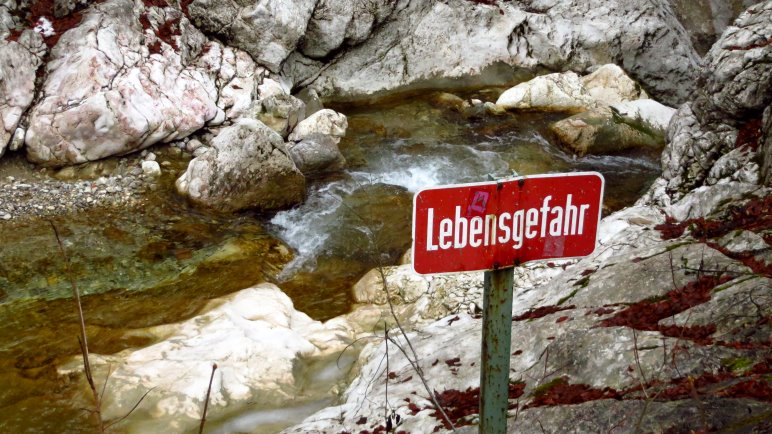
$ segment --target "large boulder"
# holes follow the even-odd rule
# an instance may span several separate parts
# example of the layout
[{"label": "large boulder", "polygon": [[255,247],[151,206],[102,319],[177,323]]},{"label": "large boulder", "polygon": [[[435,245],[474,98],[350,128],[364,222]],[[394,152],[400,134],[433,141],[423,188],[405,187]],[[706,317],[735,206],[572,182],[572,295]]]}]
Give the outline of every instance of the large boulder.
[{"label": "large boulder", "polygon": [[300,171],[306,176],[317,176],[336,172],[341,170],[345,167],[346,161],[339,149],[338,144],[339,139],[329,135],[321,134],[309,134],[298,142],[288,142],[287,147],[291,158]]},{"label": "large boulder", "polygon": [[613,153],[636,148],[661,149],[665,146],[666,130],[675,110],[649,99],[622,102],[605,108],[598,108],[575,115],[550,125],[550,130],[555,134],[559,144],[576,155]]},{"label": "large boulder", "polygon": [[578,114],[554,123],[549,126],[550,130],[558,140],[558,144],[574,154],[581,156],[588,154],[599,155],[616,153],[630,149],[639,148],[660,149],[665,146],[664,135],[651,133],[637,129],[625,123],[620,122],[615,119],[612,111],[607,108],[593,110]]},{"label": "large boulder", "polygon": [[[706,87],[693,102],[683,105],[675,115],[668,132],[669,144],[662,156],[663,172],[667,195],[677,201],[692,189],[705,185],[713,185],[741,174],[746,182],[757,183],[759,176],[759,162],[767,158],[757,153],[764,152],[764,112],[772,103],[772,47],[769,43],[772,38],[772,2],[767,1],[747,9],[727,30],[706,56],[706,71],[703,78]],[[739,170],[713,171],[713,167],[737,147],[746,147],[750,152],[737,154],[750,156]],[[722,173],[722,177],[710,176],[712,170],[714,175]]]},{"label": "large boulder", "polygon": [[[193,0],[185,3],[185,11],[194,23],[205,31],[219,35],[231,45],[242,49],[250,54],[254,60],[277,73],[281,65],[290,53],[294,50],[305,33],[316,4],[316,0],[300,0],[296,1],[278,0],[255,1],[219,0]],[[322,48],[328,44],[321,43]]]},{"label": "large boulder", "polygon": [[[27,30],[21,33],[17,40],[8,40],[9,34],[0,35],[0,91],[0,156],[2,156],[8,146],[17,147],[24,137],[24,130],[18,128],[22,117],[32,102],[35,95],[35,73],[42,63],[42,58],[46,51],[42,38],[38,33],[31,30]],[[0,21],[9,16],[5,8],[0,8]],[[0,29],[5,29],[4,25],[0,22]]]},{"label": "large boulder", "polygon": [[610,105],[649,97],[639,84],[629,77],[625,71],[616,64],[607,64],[600,67],[591,73],[582,77],[581,81],[585,91],[593,100],[600,104]]},{"label": "large boulder", "polygon": [[503,108],[513,110],[529,110],[575,112],[581,112],[592,109],[604,108],[611,105],[647,97],[647,95],[636,82],[629,77],[618,65],[608,64],[602,66],[590,74],[580,77],[575,72],[556,73],[540,76],[515,86],[502,93],[497,100],[496,105]]},{"label": "large boulder", "polygon": [[304,139],[313,134],[321,134],[330,136],[338,140],[345,136],[348,125],[346,116],[330,109],[324,109],[316,112],[298,124],[289,136],[289,140],[294,141],[299,141]]},{"label": "large boulder", "polygon": [[[376,36],[363,41],[345,39],[334,51],[335,55],[316,60],[298,51],[289,56],[282,69],[296,83],[313,86],[324,96],[343,99],[359,97],[401,87],[431,86],[435,78],[459,78],[477,74],[482,82],[499,83],[513,81],[519,71],[537,72],[543,68],[554,71],[588,71],[592,66],[615,62],[631,74],[654,97],[671,105],[685,101],[694,88],[699,62],[688,36],[668,5],[663,2],[641,2],[630,0],[584,0],[531,2],[526,6],[521,2],[475,2],[464,0],[438,2],[426,0],[393,2],[383,0],[368,2],[379,18],[384,11],[389,18],[374,27]],[[351,26],[372,22],[374,13],[355,13]]]},{"label": "large boulder", "polygon": [[304,175],[313,176],[339,171],[345,166],[346,161],[338,148],[338,144],[345,135],[348,124],[346,116],[329,109],[324,109],[317,111],[297,125],[289,136],[288,150],[296,165]]},{"label": "large boulder", "polygon": [[[211,302],[204,313],[179,324],[164,325],[145,330],[146,335],[161,341],[144,348],[127,350],[111,356],[92,355],[92,365],[101,375],[109,369],[111,373],[105,387],[103,413],[104,417],[119,417],[128,413],[143,394],[150,391],[142,403],[123,424],[131,432],[186,432],[198,427],[205,398],[209,397],[207,419],[215,420],[231,413],[236,409],[275,409],[303,403],[302,394],[307,401],[329,398],[334,395],[334,383],[347,375],[350,362],[338,357],[356,337],[355,332],[343,319],[323,324],[294,309],[292,300],[273,284],[261,284]],[[211,392],[207,394],[208,382],[213,373]],[[78,371],[79,360],[70,367]],[[218,368],[212,373],[212,364]]]},{"label": "large boulder", "polygon": [[176,182],[178,192],[198,204],[227,212],[249,208],[268,210],[288,207],[303,200],[305,193],[305,179],[290,158],[288,154],[281,136],[257,120],[245,118],[240,118],[231,126],[223,128],[211,142],[211,146],[190,162],[188,168]]},{"label": "large boulder", "polygon": [[538,77],[509,89],[500,96],[495,104],[506,109],[552,111],[581,112],[594,105],[594,101],[586,92],[578,75],[572,72],[556,73]]},{"label": "large boulder", "polygon": [[51,51],[41,98],[30,112],[26,141],[28,158],[35,163],[56,166],[85,162],[141,149],[156,143],[183,138],[207,124],[219,124],[228,116],[240,116],[249,105],[257,82],[264,72],[246,54],[207,40],[177,8],[146,6],[143,2],[128,0],[111,0],[89,8],[78,26],[64,33]]}]

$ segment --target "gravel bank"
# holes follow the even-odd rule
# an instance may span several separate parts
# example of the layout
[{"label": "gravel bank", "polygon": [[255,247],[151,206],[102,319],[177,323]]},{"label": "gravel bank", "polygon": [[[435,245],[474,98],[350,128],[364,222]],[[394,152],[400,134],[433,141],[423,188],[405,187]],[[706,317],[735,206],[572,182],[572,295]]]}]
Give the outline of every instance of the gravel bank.
[{"label": "gravel bank", "polygon": [[0,222],[81,212],[90,208],[105,207],[121,208],[142,206],[148,199],[147,193],[158,189],[187,164],[192,156],[173,145],[166,145],[136,154],[59,169],[40,168],[26,161],[22,155],[7,155],[0,160]]}]

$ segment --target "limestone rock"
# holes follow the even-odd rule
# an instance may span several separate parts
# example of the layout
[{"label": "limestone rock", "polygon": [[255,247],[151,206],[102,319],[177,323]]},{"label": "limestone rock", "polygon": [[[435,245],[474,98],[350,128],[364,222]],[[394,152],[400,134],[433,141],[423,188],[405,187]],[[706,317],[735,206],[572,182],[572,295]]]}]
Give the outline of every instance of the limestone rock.
[{"label": "limestone rock", "polygon": [[496,105],[509,109],[553,111],[581,112],[594,104],[594,100],[588,96],[578,75],[572,72],[566,73],[556,73],[538,77],[509,89],[498,98]]},{"label": "limestone rock", "polygon": [[304,139],[313,134],[321,134],[333,137],[339,139],[345,136],[348,125],[346,116],[329,109],[324,109],[316,112],[296,125],[289,137],[290,141],[299,141]]},{"label": "limestone rock", "polygon": [[555,73],[537,77],[507,90],[498,99],[495,105],[508,109],[579,112],[592,109],[602,109],[608,106],[647,97],[646,93],[618,66],[613,64],[608,64],[600,67],[592,73],[582,77],[573,72]]},{"label": "limestone rock", "polygon": [[175,182],[178,192],[186,196],[193,202],[223,211],[233,211],[248,208],[267,210],[286,207],[301,201],[305,193],[305,180],[288,155],[284,143],[279,135],[257,120],[242,118],[229,127],[223,128],[211,142],[211,146],[190,162],[186,172]]},{"label": "limestone rock", "polygon": [[110,418],[124,416],[147,390],[153,389],[127,423],[131,424],[132,432],[184,432],[198,426],[213,363],[217,364],[209,400],[208,418],[216,419],[237,408],[279,408],[293,403],[302,389],[311,384],[305,374],[313,364],[327,366],[322,361],[330,358],[327,389],[317,399],[325,398],[331,394],[329,390],[337,378],[345,376],[349,365],[344,361],[336,366],[337,357],[354,338],[352,329],[343,321],[333,321],[323,324],[294,309],[292,301],[273,284],[261,284],[212,302],[206,312],[179,324],[165,325],[146,330],[147,334],[163,340],[145,348],[125,351],[111,356],[95,357],[94,369],[106,371],[109,363],[112,371],[106,390],[103,414]]},{"label": "limestone rock", "polygon": [[306,176],[316,176],[336,172],[341,170],[345,167],[346,161],[338,147],[338,143],[339,139],[329,135],[315,133],[307,136],[298,142],[288,142],[287,147],[290,155],[297,168]]},{"label": "limestone rock", "polygon": [[629,125],[637,130],[664,140],[670,122],[677,109],[665,106],[651,99],[640,99],[610,105],[618,121]]},{"label": "limestone rock", "polygon": [[556,136],[560,145],[576,155],[592,154],[596,155],[613,153],[633,148],[642,148],[661,149],[665,144],[663,135],[658,135],[652,131],[637,129],[625,123],[619,122],[612,116],[612,112],[608,109],[596,109],[575,115],[550,125],[550,129]]},{"label": "limestone rock", "polygon": [[305,105],[301,100],[289,94],[286,89],[277,82],[267,78],[260,87],[260,100],[255,103],[252,108],[255,117],[282,136],[287,137],[292,130],[296,127],[298,123],[304,120],[306,116]]},{"label": "limestone rock", "polygon": [[217,103],[219,108],[224,111],[227,118],[234,119],[247,114],[250,107],[258,93],[258,85],[267,73],[264,68],[257,66],[250,56],[244,51],[210,42],[207,54],[214,58],[219,58],[219,63],[211,66],[217,70],[217,82],[222,84],[219,90]]},{"label": "limestone rock", "polygon": [[762,134],[764,141],[760,146],[762,155],[760,180],[763,185],[772,186],[772,106],[768,106],[763,115],[764,124]]},{"label": "limestone rock", "polygon": [[[388,291],[392,299],[392,303],[399,304],[413,303],[428,291],[429,283],[424,277],[416,274],[408,267],[384,267],[383,271],[388,285]],[[353,287],[353,299],[358,303],[387,304],[387,292],[381,277],[381,272],[377,269],[373,269],[360,279]]]},{"label": "limestone rock", "polygon": [[[218,92],[210,65],[219,65],[219,57],[204,55],[192,61],[195,56],[203,51],[205,37],[191,26],[181,12],[172,8],[144,7],[141,3],[130,0],[111,0],[93,7],[87,11],[79,25],[63,34],[52,51],[42,98],[31,111],[26,140],[28,158],[37,163],[55,166],[85,162],[140,149],[161,141],[170,141],[187,136],[218,116],[222,110],[216,104]],[[164,25],[176,30],[169,37],[157,30]]]},{"label": "limestone rock", "polygon": [[[35,94],[35,72],[41,64],[45,49],[42,39],[39,34],[33,31],[28,30],[23,32],[17,41],[4,41],[5,37],[0,38],[0,91],[0,157],[5,151],[7,146],[18,146],[9,142],[14,140],[22,115],[32,102]],[[5,9],[0,8],[0,17]]]},{"label": "limestone rock", "polygon": [[[772,3],[767,1],[753,6],[743,13],[723,35],[706,56],[705,87],[694,101],[681,107],[674,117],[668,132],[669,144],[662,155],[663,177],[667,182],[666,192],[677,201],[695,187],[722,182],[717,176],[735,176],[726,170],[720,169],[711,172],[713,167],[722,157],[737,147],[747,146],[754,150],[752,158],[763,162],[765,157],[756,158],[758,148],[763,151],[768,129],[764,131],[764,112],[772,102],[772,70],[769,66],[772,58],[772,45],[762,42],[772,40],[772,35],[769,24],[772,20]],[[750,173],[740,177],[747,181],[755,177]],[[753,172],[753,167],[747,167],[746,172]],[[756,132],[759,128],[763,131],[761,136]],[[728,167],[725,159],[721,166]]]},{"label": "limestone rock", "polygon": [[311,58],[323,58],[343,44],[357,8],[357,2],[341,0],[318,0],[315,6],[299,48],[303,54]]},{"label": "limestone rock", "polygon": [[[335,96],[341,99],[361,97],[385,90],[409,86],[424,86],[437,78],[455,78],[478,75],[483,83],[498,84],[510,81],[520,72],[536,73],[541,67],[554,71],[587,71],[591,66],[616,63],[646,88],[652,96],[673,106],[686,100],[694,88],[699,61],[686,33],[668,5],[652,2],[584,0],[534,2],[525,7],[523,2],[472,2],[464,0],[437,2],[427,0],[387,2],[382,0],[362,3],[378,5],[387,4],[388,19],[379,23],[377,35],[357,44],[339,46],[334,63],[316,62],[306,56],[290,56],[282,69],[295,83],[310,84],[324,97]],[[372,14],[360,15],[355,11],[351,26],[370,27]]]},{"label": "limestone rock", "polygon": [[751,7],[738,18],[734,25],[728,28],[704,58],[710,72],[707,78],[703,94],[707,96],[711,107],[719,110],[732,118],[740,119],[744,116],[758,115],[772,103],[772,69],[769,65],[772,61],[772,47],[769,43],[772,38],[772,3],[766,1]]},{"label": "limestone rock", "polygon": [[237,47],[249,53],[254,60],[274,72],[278,72],[280,66],[297,45],[305,33],[316,4],[316,0],[300,0],[296,1],[278,0],[271,0],[256,2],[247,2],[236,0],[194,0],[186,6],[188,15],[195,24],[204,30],[221,36],[232,46]]},{"label": "limestone rock", "polygon": [[607,64],[602,66],[590,74],[582,77],[581,81],[587,93],[591,97],[596,101],[606,105],[611,105],[627,101],[638,100],[636,99],[647,98],[646,94],[637,83],[628,76],[623,69],[614,64]]}]

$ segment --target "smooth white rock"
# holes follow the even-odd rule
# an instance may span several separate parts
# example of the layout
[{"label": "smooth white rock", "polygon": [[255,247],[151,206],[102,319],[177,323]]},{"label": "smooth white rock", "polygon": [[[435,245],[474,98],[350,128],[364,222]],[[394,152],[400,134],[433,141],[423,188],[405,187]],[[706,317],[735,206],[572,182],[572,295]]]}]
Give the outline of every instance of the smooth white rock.
[{"label": "smooth white rock", "polygon": [[348,126],[347,120],[346,116],[331,109],[324,109],[314,113],[310,116],[297,124],[289,136],[289,141],[300,141],[314,134],[321,134],[330,136],[338,139],[344,137]]},{"label": "smooth white rock", "polygon": [[142,170],[145,175],[153,177],[160,176],[161,170],[159,163],[153,160],[146,160],[141,163]]}]

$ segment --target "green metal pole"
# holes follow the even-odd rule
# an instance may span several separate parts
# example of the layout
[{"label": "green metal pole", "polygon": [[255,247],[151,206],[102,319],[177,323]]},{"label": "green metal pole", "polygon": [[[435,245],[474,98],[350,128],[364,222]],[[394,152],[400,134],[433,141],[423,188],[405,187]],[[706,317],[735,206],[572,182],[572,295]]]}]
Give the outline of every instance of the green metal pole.
[{"label": "green metal pole", "polygon": [[481,357],[480,423],[479,428],[479,434],[501,434],[506,433],[507,424],[506,420],[508,400],[510,357],[513,291],[513,268],[503,269],[485,272],[484,281],[482,346]]}]

